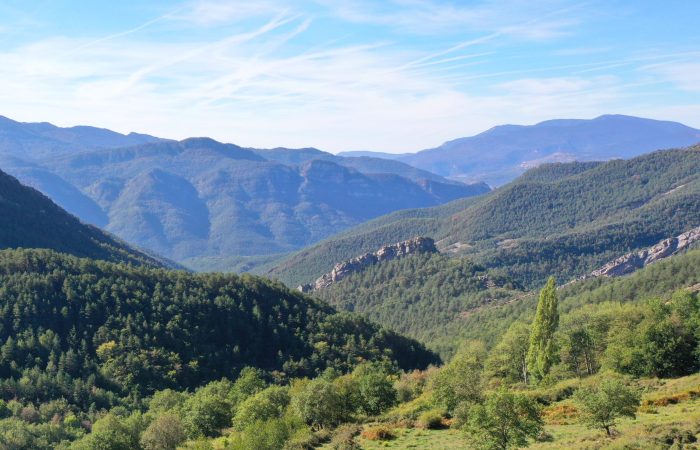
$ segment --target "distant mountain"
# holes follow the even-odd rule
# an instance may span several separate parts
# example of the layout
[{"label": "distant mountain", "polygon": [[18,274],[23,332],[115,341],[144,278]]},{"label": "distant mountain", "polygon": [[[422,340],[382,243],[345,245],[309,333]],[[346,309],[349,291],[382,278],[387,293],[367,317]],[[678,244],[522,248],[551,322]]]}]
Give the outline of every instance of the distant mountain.
[{"label": "distant mountain", "polygon": [[22,123],[0,116],[0,154],[7,154],[15,156],[48,157],[89,149],[102,148],[112,148],[137,145],[162,140],[155,137],[143,134],[133,133],[126,135],[105,129],[86,126],[79,126],[67,128],[58,127],[48,123]]},{"label": "distant mountain", "polygon": [[[272,254],[290,252],[375,217],[400,209],[438,205],[459,198],[489,192],[486,184],[465,185],[415,168],[404,163],[375,158],[343,158],[315,149],[249,149],[204,138],[192,138],[179,142],[84,127],[65,129],[46,124],[23,124],[6,119],[0,125],[5,146],[0,145],[0,165],[27,183],[41,190],[82,220],[104,228],[129,242],[197,268],[209,270],[246,269]],[[113,147],[120,142],[134,139],[150,141],[137,145]]]},{"label": "distant mountain", "polygon": [[498,186],[512,180],[530,168],[546,163],[580,161],[607,160],[618,158],[628,158],[659,149],[685,147],[700,142],[700,131],[675,122],[662,121],[619,115],[604,115],[591,120],[550,120],[530,126],[510,125],[498,126],[475,136],[457,139],[445,143],[438,147],[411,154],[393,155],[359,152],[364,156],[378,156],[391,158],[440,175],[464,181],[484,181],[493,186]]},{"label": "distant mountain", "polygon": [[411,155],[411,153],[388,153],[384,152],[364,151],[344,151],[337,154],[338,156],[347,157],[370,157],[388,159],[393,160],[397,160],[403,157]]},{"label": "distant mountain", "polygon": [[[452,181],[428,171],[422,170],[402,162],[380,156],[365,156],[357,155],[350,156],[349,153],[363,153],[361,152],[348,152],[348,157],[343,153],[336,155],[311,148],[298,149],[276,148],[267,150],[255,149],[250,150],[267,159],[289,165],[296,165],[315,160],[330,161],[342,166],[352,168],[366,174],[392,173],[416,181],[426,180],[460,186],[465,183]],[[481,184],[477,182],[472,184],[476,185]]]},{"label": "distant mountain", "polygon": [[70,215],[42,194],[34,189],[22,185],[12,176],[0,171],[0,249],[13,248],[38,248],[49,249],[81,257],[88,257],[93,259],[156,266],[164,266],[163,262],[131,248],[95,227],[81,223],[78,219]]},{"label": "distant mountain", "polygon": [[691,148],[655,152],[627,160],[617,160],[601,163],[583,162],[547,164],[528,172],[516,180],[483,196],[460,200],[433,208],[399,211],[363,224],[301,251],[263,272],[294,286],[312,281],[332,269],[335,264],[385,244],[404,240],[418,234],[434,238],[441,252],[457,256],[467,256],[487,269],[497,270],[526,287],[538,286],[552,273],[563,281],[582,275],[623,254],[650,246],[662,239],[677,235],[700,225],[700,145]]}]

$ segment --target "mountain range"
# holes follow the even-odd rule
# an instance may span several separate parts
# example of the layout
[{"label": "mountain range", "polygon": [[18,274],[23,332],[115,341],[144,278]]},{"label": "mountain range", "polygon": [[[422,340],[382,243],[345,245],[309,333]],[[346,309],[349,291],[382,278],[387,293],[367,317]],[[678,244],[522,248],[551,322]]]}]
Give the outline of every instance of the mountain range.
[{"label": "mountain range", "polygon": [[470,181],[484,181],[493,186],[498,186],[512,180],[530,168],[549,162],[596,161],[633,157],[654,150],[689,146],[700,142],[700,130],[674,122],[661,121],[621,115],[604,115],[591,120],[571,119],[548,120],[531,126],[513,125],[497,126],[477,135],[448,141],[437,147],[418,152],[393,155],[385,153],[361,152],[346,152],[339,155],[390,158],[446,177]]},{"label": "mountain range", "polygon": [[367,220],[399,209],[437,205],[459,198],[488,192],[489,187],[482,183],[470,185],[446,179],[399,162],[373,158],[344,158],[314,149],[249,149],[204,138],[193,138],[180,141],[165,140],[138,134],[125,135],[91,127],[60,128],[47,124],[26,124],[4,119],[0,123],[0,166],[27,184],[37,188],[85,222],[99,226],[132,243],[195,268],[230,270],[238,259],[293,251]]},{"label": "mountain range", "polygon": [[[255,270],[268,276],[189,272],[149,255],[75,217],[41,193],[0,171],[0,420],[0,448],[50,450],[188,448],[277,449],[288,448],[376,448],[373,433],[383,430],[405,448],[463,448],[486,435],[460,425],[466,408],[470,425],[480,423],[495,407],[516,418],[515,402],[529,409],[548,448],[571,448],[573,443],[641,442],[646,449],[697,441],[700,299],[700,250],[695,250],[700,234],[700,145],[648,153],[627,159],[544,163],[491,191],[485,184],[470,186],[393,161],[364,156],[338,157],[313,149],[247,149],[201,137],[176,141],[90,129],[83,144],[67,131],[41,125],[63,141],[26,128],[22,156],[9,149],[0,159],[17,170],[117,233],[166,251],[224,260],[226,253],[245,254],[316,231],[315,239],[355,220],[364,222],[307,247],[280,263],[275,254]],[[621,421],[614,438],[584,434],[580,419],[583,390],[617,380],[633,396],[639,419]],[[549,339],[556,363],[544,375],[526,364],[548,301],[553,305]],[[284,285],[311,280],[331,268],[305,295]],[[414,202],[436,206],[403,209]],[[663,422],[670,412],[684,419]],[[642,408],[637,386],[645,386]],[[483,191],[466,198],[468,189]]]},{"label": "mountain range", "polygon": [[261,272],[292,285],[308,283],[332,269],[334,265],[389,243],[402,241],[417,235],[433,238],[442,252],[448,255],[463,256],[509,277],[528,288],[539,285],[551,274],[564,281],[582,275],[623,254],[649,246],[663,239],[677,235],[700,225],[700,146],[679,149],[653,152],[627,160],[546,164],[527,172],[516,180],[482,196],[458,200],[438,207],[401,211],[373,220],[305,249]]},{"label": "mountain range", "polygon": [[[373,156],[367,152],[334,155],[314,148],[290,149],[286,148],[256,149],[221,143],[208,138],[193,138],[177,141],[136,133],[126,135],[94,127],[61,128],[47,123],[23,123],[0,117],[0,168],[42,192],[83,222],[95,225],[135,245],[198,270],[262,271],[261,267],[270,268],[287,255],[373,219],[401,210],[431,207],[489,192],[489,186],[505,183],[527,169],[547,162],[603,160],[639,155],[653,149],[685,145],[700,140],[700,131],[676,123],[610,115],[591,120],[553,120],[530,126],[499,126],[476,136],[454,140],[439,147],[414,154]],[[372,248],[393,241],[372,242]],[[429,210],[421,210],[420,215],[431,214]]]}]

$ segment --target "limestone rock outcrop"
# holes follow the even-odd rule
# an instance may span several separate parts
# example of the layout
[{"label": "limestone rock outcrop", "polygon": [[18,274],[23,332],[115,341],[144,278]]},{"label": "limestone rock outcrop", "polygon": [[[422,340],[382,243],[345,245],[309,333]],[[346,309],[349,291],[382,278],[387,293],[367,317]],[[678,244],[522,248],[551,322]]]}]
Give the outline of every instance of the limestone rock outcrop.
[{"label": "limestone rock outcrop", "polygon": [[309,292],[326,288],[339,281],[365,268],[381,262],[400,258],[417,253],[434,253],[438,251],[436,247],[433,239],[419,236],[405,241],[389,245],[383,246],[373,253],[366,253],[346,261],[336,264],[332,270],[318,278],[314,283],[300,285],[297,289],[302,292]]},{"label": "limestone rock outcrop", "polygon": [[626,254],[606,264],[582,278],[609,277],[617,277],[629,274],[650,264],[678,253],[688,248],[693,244],[700,241],[700,226],[674,237],[665,239],[651,247],[639,251]]}]

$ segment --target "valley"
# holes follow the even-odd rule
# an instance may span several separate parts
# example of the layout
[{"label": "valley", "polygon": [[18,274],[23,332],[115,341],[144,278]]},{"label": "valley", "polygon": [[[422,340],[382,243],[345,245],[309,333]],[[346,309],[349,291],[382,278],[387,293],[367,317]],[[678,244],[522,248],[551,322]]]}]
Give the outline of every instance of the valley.
[{"label": "valley", "polygon": [[555,450],[700,450],[700,88],[700,2],[461,1],[449,0],[187,0],[142,2],[5,0],[0,7],[0,450]]}]

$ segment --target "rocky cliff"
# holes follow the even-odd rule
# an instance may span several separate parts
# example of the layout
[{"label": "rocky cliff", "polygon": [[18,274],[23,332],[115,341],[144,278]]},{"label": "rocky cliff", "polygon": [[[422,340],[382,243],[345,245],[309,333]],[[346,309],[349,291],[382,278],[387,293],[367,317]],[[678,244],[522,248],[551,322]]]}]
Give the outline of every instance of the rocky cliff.
[{"label": "rocky cliff", "polygon": [[309,292],[320,289],[324,289],[348,276],[374,264],[399,258],[418,253],[431,253],[438,252],[433,239],[425,237],[415,237],[411,239],[390,245],[383,246],[375,252],[364,254],[343,262],[336,264],[332,270],[318,278],[314,283],[300,285],[297,289],[302,292]]},{"label": "rocky cliff", "polygon": [[688,248],[695,243],[700,241],[700,226],[678,236],[665,239],[653,246],[640,251],[626,254],[606,264],[582,278],[583,279],[599,277],[616,277],[626,275],[644,267],[649,264],[673,255]]}]

